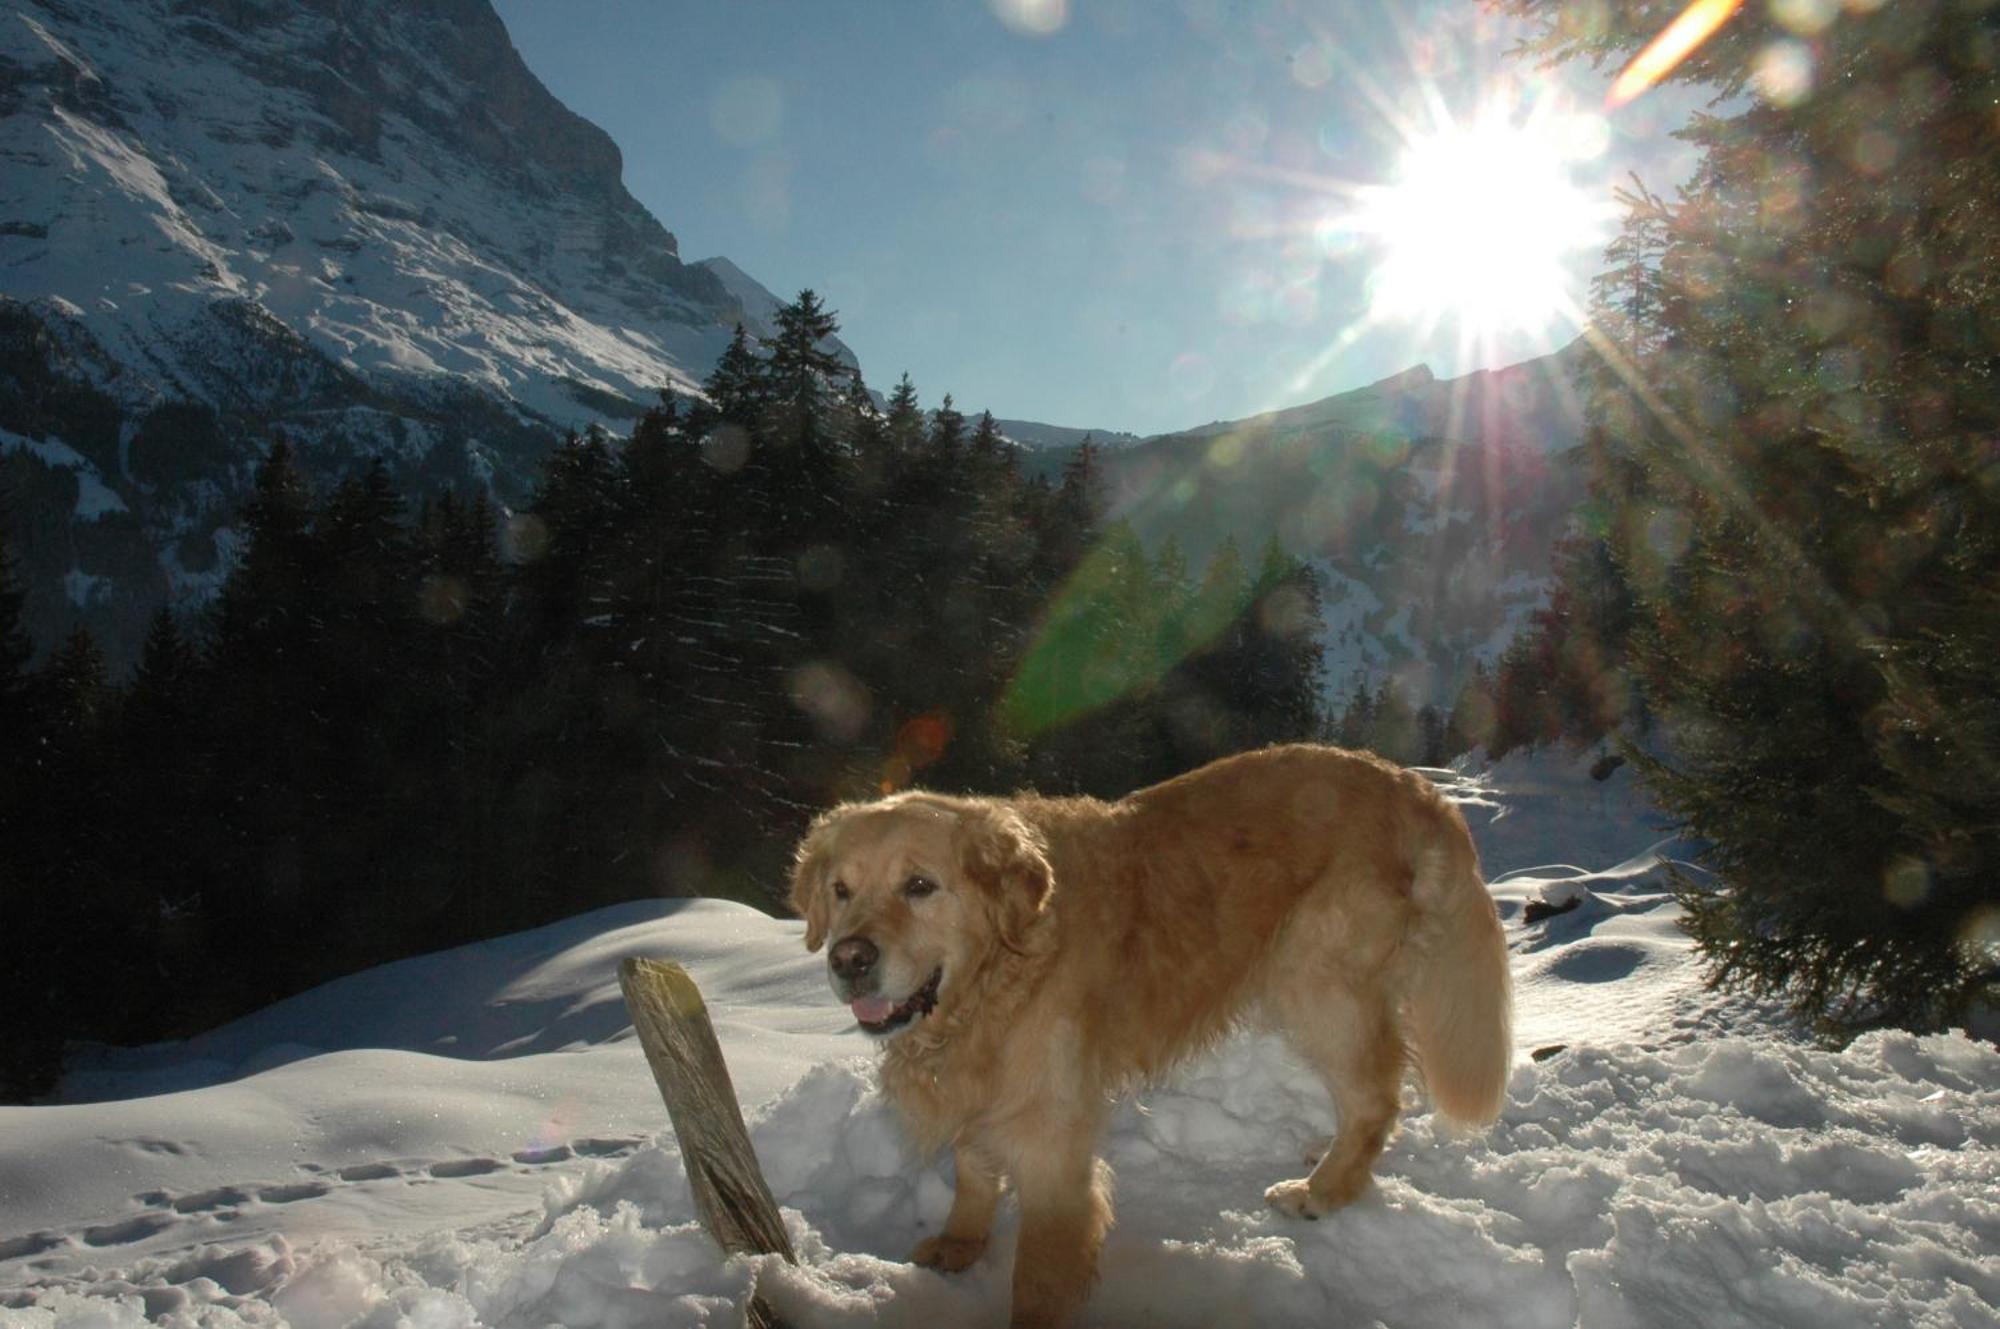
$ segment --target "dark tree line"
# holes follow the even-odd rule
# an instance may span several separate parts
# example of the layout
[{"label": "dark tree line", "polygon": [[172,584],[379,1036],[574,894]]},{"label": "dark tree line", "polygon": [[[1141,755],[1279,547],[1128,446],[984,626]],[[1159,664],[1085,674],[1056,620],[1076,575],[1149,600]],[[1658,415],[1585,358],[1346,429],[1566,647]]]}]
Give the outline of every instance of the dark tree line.
[{"label": "dark tree line", "polygon": [[[2000,432],[2000,155],[1993,152],[1992,111],[2000,86],[1993,4],[1850,6],[1815,39],[1809,85],[1774,89],[1756,82],[1760,55],[1790,35],[1775,13],[1742,11],[1677,71],[1728,96],[1681,132],[1704,153],[1694,180],[1669,199],[1633,182],[1626,225],[1593,294],[1601,368],[1588,388],[1592,506],[1563,553],[1560,594],[1503,668],[1500,695],[1517,739],[1643,733],[1629,751],[1661,801],[1706,842],[1724,889],[1682,888],[1691,931],[1717,983],[1785,996],[1802,1015],[1840,1031],[1887,1023],[1922,1029],[1960,1022],[2000,989],[2000,479],[1994,443]],[[1652,37],[1674,6],[1507,0],[1540,28],[1529,47],[1547,57],[1623,61]]]},{"label": "dark tree line", "polygon": [[878,411],[856,375],[823,351],[834,317],[805,291],[762,345],[739,333],[696,401],[665,398],[620,442],[593,432],[557,447],[521,513],[448,492],[419,502],[397,490],[380,464],[321,493],[282,440],[269,448],[237,527],[236,561],[215,602],[195,618],[158,617],[133,677],[114,683],[93,641],[80,631],[32,669],[12,566],[0,562],[0,746],[13,755],[0,771],[0,911],[13,930],[0,980],[3,1087],[13,1097],[45,1088],[68,1038],[131,1042],[184,1034],[353,969],[641,896],[703,894],[772,905],[794,837],[819,806],[914,783],[954,790],[1042,789],[1114,795],[1241,747],[1322,734],[1317,579],[1273,546],[1252,569],[1230,547],[1197,576],[1171,546],[1150,557],[1104,510],[1093,449],[1082,447],[1058,483],[1025,479],[989,417],[971,423],[946,399],[925,411],[906,376]]}]

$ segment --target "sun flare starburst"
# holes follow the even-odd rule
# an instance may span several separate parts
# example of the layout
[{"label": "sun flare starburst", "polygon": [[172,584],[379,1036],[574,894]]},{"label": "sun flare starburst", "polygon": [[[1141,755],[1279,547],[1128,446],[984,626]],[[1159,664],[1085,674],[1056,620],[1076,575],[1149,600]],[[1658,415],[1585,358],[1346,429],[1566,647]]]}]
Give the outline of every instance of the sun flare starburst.
[{"label": "sun flare starburst", "polygon": [[1370,315],[1377,320],[1434,324],[1452,317],[1470,334],[1541,331],[1576,309],[1572,269],[1578,258],[1601,247],[1607,231],[1608,208],[1581,190],[1571,175],[1575,138],[1589,132],[1590,121],[1517,123],[1491,114],[1466,125],[1449,124],[1409,141],[1389,184],[1361,189],[1351,223],[1376,253],[1370,279]]}]

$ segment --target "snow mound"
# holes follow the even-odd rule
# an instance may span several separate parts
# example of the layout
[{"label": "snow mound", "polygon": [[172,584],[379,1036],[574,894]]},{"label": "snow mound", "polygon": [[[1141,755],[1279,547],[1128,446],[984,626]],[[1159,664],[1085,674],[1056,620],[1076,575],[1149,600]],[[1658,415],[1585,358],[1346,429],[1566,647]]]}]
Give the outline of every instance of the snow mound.
[{"label": "snow mound", "polygon": [[[1447,1139],[1422,1111],[1408,1113],[1369,1197],[1313,1225],[1265,1209],[1261,1187],[1296,1168],[1332,1125],[1320,1087],[1272,1038],[1242,1038],[1117,1114],[1105,1151],[1119,1174],[1119,1211],[1087,1325],[1336,1324],[1954,1326],[1992,1324],[2000,1284],[2000,1052],[1962,1037],[1874,1034],[1838,1054],[1738,1036],[1654,1052],[1631,1046],[1579,1049],[1516,1070],[1503,1119],[1481,1140]],[[751,1280],[781,1316],[800,1326],[1002,1324],[1015,1223],[1006,1209],[990,1253],[964,1275],[942,1275],[901,1262],[906,1249],[941,1223],[949,1204],[949,1165],[913,1159],[864,1059],[819,1064],[753,1116],[752,1134],[802,1259],[795,1268],[773,1258],[724,1260],[695,1224],[677,1150],[666,1136],[616,1164],[594,1163],[550,1187],[541,1224],[526,1240],[457,1233],[386,1251],[338,1241],[304,1251],[280,1235],[255,1248],[148,1262],[84,1293],[54,1288],[0,1322],[25,1327],[136,1324],[148,1315],[219,1327],[282,1320],[294,1325],[736,1325]]]},{"label": "snow mound", "polygon": [[[0,1109],[0,1329],[138,1325],[444,1329],[455,1326],[737,1326],[752,1286],[794,1326],[1002,1324],[1018,1219],[1004,1204],[989,1252],[964,1274],[942,1275],[903,1262],[949,1211],[950,1161],[916,1156],[879,1087],[872,1058],[789,923],[717,902],[649,901],[355,976],[184,1044],[102,1056],[82,1084],[124,1100]],[[1306,1224],[1267,1209],[1263,1188],[1302,1171],[1336,1124],[1323,1086],[1276,1038],[1249,1030],[1113,1112],[1102,1152],[1117,1174],[1118,1216],[1083,1325],[1610,1326],[1614,1328],[2000,1326],[2000,1050],[1962,1035],[1871,1034],[1838,1051],[1811,1046],[1767,1010],[1703,990],[1666,885],[1687,859],[1626,785],[1589,780],[1583,761],[1538,757],[1477,774],[1431,771],[1474,824],[1515,959],[1519,1057],[1501,1120],[1471,1140],[1444,1132],[1414,1095],[1368,1194],[1348,1209]],[[724,1258],[696,1223],[682,1162],[643,1061],[615,1009],[615,958],[627,951],[680,958],[705,989],[762,1163],[801,1259]]]}]

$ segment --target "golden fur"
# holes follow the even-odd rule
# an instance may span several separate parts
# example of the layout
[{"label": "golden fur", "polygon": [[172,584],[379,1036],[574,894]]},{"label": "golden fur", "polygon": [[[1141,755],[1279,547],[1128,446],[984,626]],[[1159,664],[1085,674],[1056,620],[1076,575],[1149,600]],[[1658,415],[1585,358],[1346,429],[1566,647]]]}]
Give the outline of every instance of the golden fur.
[{"label": "golden fur", "polygon": [[1424,778],[1369,756],[1326,747],[1286,746],[1232,757],[1122,799],[968,798],[913,792],[826,812],[800,844],[791,892],[813,950],[833,940],[831,957],[880,952],[861,983],[878,1001],[922,1009],[927,978],[941,972],[934,1005],[886,1041],[883,1084],[925,1147],[953,1146],[959,1183],[944,1231],[919,1245],[912,1258],[941,1269],[963,1269],[982,1254],[1003,1182],[1011,1182],[1023,1211],[1013,1279],[1013,1324],[1059,1325],[1087,1294],[1111,1212],[1108,1171],[1093,1156],[1109,1099],[1217,1040],[1242,1016],[1261,1011],[1323,1075],[1339,1110],[1339,1134],[1309,1176],[1272,1185],[1265,1197],[1282,1211],[1310,1218],[1360,1196],[1397,1117],[1406,1062],[1420,1067],[1437,1110],[1462,1124],[1485,1124],[1499,1112],[1511,1060],[1507,954],[1463,819]]}]

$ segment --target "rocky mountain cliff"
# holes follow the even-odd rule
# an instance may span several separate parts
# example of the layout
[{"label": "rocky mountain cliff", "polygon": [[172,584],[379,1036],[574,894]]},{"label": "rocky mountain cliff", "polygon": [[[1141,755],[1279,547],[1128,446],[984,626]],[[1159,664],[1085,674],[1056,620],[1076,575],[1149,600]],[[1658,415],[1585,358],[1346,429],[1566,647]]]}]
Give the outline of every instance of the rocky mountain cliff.
[{"label": "rocky mountain cliff", "polygon": [[706,374],[737,320],[760,332],[773,297],[725,260],[683,264],[673,235],[624,189],[617,145],[555,99],[526,68],[486,0],[20,0],[0,11],[0,456],[29,584],[28,625],[45,641],[80,617],[117,650],[162,600],[205,593],[223,568],[229,517],[263,445],[283,432],[323,479],[382,454],[407,482],[490,486],[514,498],[562,428],[630,420],[663,388],[690,389]]}]

